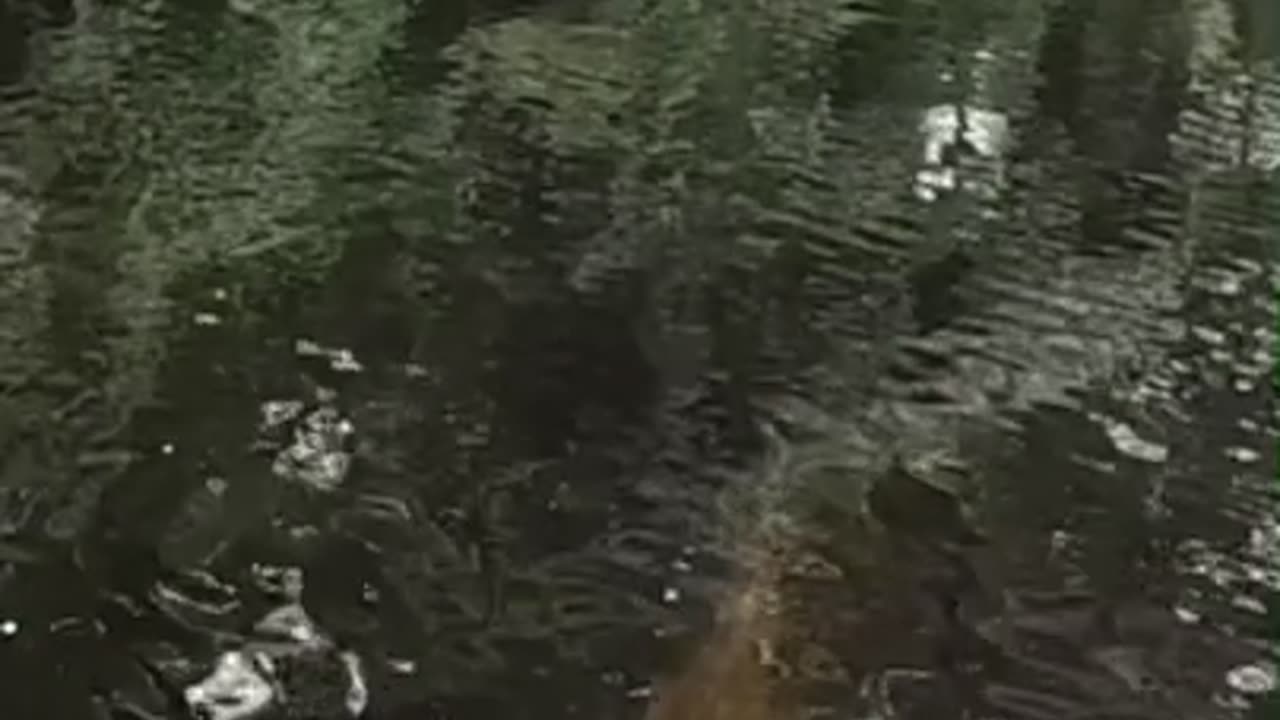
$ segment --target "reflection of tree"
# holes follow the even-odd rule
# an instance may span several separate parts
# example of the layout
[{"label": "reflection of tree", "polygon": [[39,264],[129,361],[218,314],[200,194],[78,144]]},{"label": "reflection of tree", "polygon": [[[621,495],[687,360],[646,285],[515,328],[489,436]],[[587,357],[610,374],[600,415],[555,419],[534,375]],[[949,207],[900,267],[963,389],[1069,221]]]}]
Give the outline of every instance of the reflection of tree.
[{"label": "reflection of tree", "polygon": [[[760,269],[771,266],[800,285],[816,261],[831,269],[831,284],[856,278],[838,266],[858,267],[858,241],[843,235],[853,186],[843,178],[834,186],[804,183],[777,196],[806,167],[816,179],[834,167],[852,167],[839,140],[825,136],[833,122],[811,77],[822,77],[826,51],[844,30],[868,18],[833,5],[793,3],[727,11],[660,5],[639,15],[640,22],[612,29],[610,21],[636,11],[608,5],[597,26],[568,26],[526,18],[475,29],[455,48],[457,85],[475,96],[464,112],[475,119],[463,137],[474,179],[459,183],[486,217],[463,220],[477,252],[505,296],[567,281],[577,290],[595,292],[626,275],[640,282],[646,310],[637,330],[649,358],[660,365],[669,383],[685,386],[712,363],[733,360],[737,377],[749,377],[759,347],[777,355],[802,346],[805,320],[761,305],[779,280],[761,277]],[[786,198],[806,197],[820,196],[818,206],[790,209]],[[593,182],[599,190],[549,193],[545,188],[577,186]],[[521,239],[495,237],[518,218]],[[513,215],[489,218],[498,196]],[[519,157],[526,167],[506,167],[509,157]],[[799,241],[786,240],[794,229],[804,232]]]},{"label": "reflection of tree", "polygon": [[[1041,49],[1042,86],[1037,89],[1038,113],[1068,133],[1080,156],[1075,190],[1066,178],[1036,177],[1045,187],[1020,195],[1021,202],[1034,210],[1033,223],[1043,235],[1037,241],[1039,254],[1053,246],[1070,255],[1080,251],[1083,236],[1085,252],[1110,256],[1105,265],[1118,267],[1127,257],[1145,256],[1144,268],[1161,265],[1143,285],[1149,297],[1138,303],[1147,313],[1176,311],[1187,299],[1178,294],[1179,277],[1189,267],[1177,246],[1184,233],[1177,223],[1187,201],[1186,187],[1148,183],[1152,172],[1170,173],[1171,154],[1168,141],[1183,98],[1181,84],[1185,74],[1186,40],[1179,32],[1181,16],[1148,13],[1142,3],[1124,4],[1061,3],[1054,6]],[[1107,566],[1121,546],[1141,555],[1149,492],[1164,481],[1154,474],[1132,485],[1130,495],[1112,494],[1108,504],[1123,521],[1101,523],[1092,549],[1100,565]],[[1125,320],[1110,335],[1118,340],[1115,364],[1099,364],[1095,378],[1110,378],[1117,389],[1126,385],[1125,374],[1136,368],[1141,372],[1157,372],[1165,360],[1154,346],[1168,341],[1168,333]],[[1078,480],[1056,479],[1042,492],[1046,508],[1068,508],[1072,503],[1049,501],[1079,483],[1092,484],[1100,477],[1096,464],[1083,464],[1073,471]],[[1103,285],[1083,281],[1062,295],[1101,298]],[[1117,296],[1100,304],[1096,312],[1113,313],[1130,302]],[[1028,134],[1027,143],[1053,143],[1051,132]],[[1113,291],[1125,292],[1130,280],[1116,281]],[[1078,463],[1064,461],[1047,465],[1066,468]],[[1055,364],[1047,358],[1035,364],[1042,369]],[[1040,503],[1028,493],[1017,502]],[[1057,422],[1047,410],[1039,422]],[[1044,452],[1027,450],[1028,457],[1041,457]],[[1151,342],[1138,339],[1152,331]],[[1028,178],[1038,169],[1027,167]],[[1025,495],[1015,489],[1010,496]],[[1088,273],[1096,281],[1100,273]]]},{"label": "reflection of tree", "polygon": [[1181,32],[1182,16],[1176,9],[1154,12],[1143,3],[1061,3],[1054,9],[1041,63],[1047,80],[1042,90],[1045,112],[1062,123],[1080,152],[1083,167],[1079,168],[1084,241],[1099,249],[1122,242],[1125,207],[1145,199],[1143,187],[1136,185],[1133,174],[1160,168],[1169,156],[1167,144],[1185,80],[1185,33]]},{"label": "reflection of tree", "polygon": [[[1240,607],[1262,607],[1255,599],[1266,592],[1222,565],[1254,566],[1253,551],[1240,548],[1270,522],[1257,520],[1259,479],[1252,467],[1240,468],[1249,450],[1223,455],[1222,447],[1256,448],[1260,439],[1249,432],[1264,425],[1257,380],[1260,347],[1246,336],[1267,337],[1245,297],[1258,297],[1265,273],[1256,263],[1268,253],[1257,242],[1270,211],[1258,204],[1262,187],[1213,151],[1223,135],[1250,131],[1238,115],[1218,126],[1217,135],[1187,133],[1185,119],[1223,112],[1224,98],[1183,92],[1200,86],[1200,76],[1183,88],[1189,55],[1193,74],[1204,60],[1203,28],[1188,41],[1134,9],[1106,8],[1119,14],[1107,27],[1142,26],[1142,45],[1133,45],[1134,32],[1113,36],[1077,4],[1064,4],[1045,46],[1059,52],[1095,53],[1093,62],[1055,58],[1046,64],[1055,68],[1093,68],[1076,79],[1050,73],[1041,106],[1070,130],[1089,166],[1081,171],[1092,183],[1100,172],[1113,181],[1098,192],[1080,192],[1081,212],[1106,226],[1093,239],[1107,242],[1113,265],[1127,254],[1164,245],[1185,257],[1159,273],[1170,292],[1166,313],[1191,328],[1189,338],[1145,345],[1138,378],[1120,376],[1077,400],[1090,412],[1120,414],[1170,447],[1170,461],[1157,466],[1136,462],[1112,444],[1074,401],[1070,412],[1039,410],[1022,425],[1011,461],[990,472],[988,515],[1009,536],[1001,545],[1010,551],[1010,572],[1025,573],[1024,586],[1060,584],[1064,575],[1091,592],[1092,616],[1079,630],[1084,645],[1148,643],[1134,638],[1146,622],[1170,636],[1193,636],[1200,631],[1179,624],[1165,607],[1245,628],[1239,636],[1258,636],[1262,623]],[[1216,638],[1204,658],[1216,667],[1252,654],[1244,644]],[[1064,624],[1066,597],[1058,608],[1028,612],[1045,629]],[[1154,674],[1173,671],[1142,649],[1134,666]],[[1082,692],[1091,706],[1107,702],[1100,683]],[[1103,102],[1137,109],[1133,123],[1116,122],[1122,115]],[[1132,140],[1146,128],[1155,142],[1144,147]],[[1204,544],[1232,547],[1203,553]],[[1184,129],[1170,133],[1181,113]],[[1062,703],[1082,702],[1063,692]],[[1220,334],[1207,328],[1234,328]]]},{"label": "reflection of tree", "polygon": [[[373,4],[344,16],[295,6],[278,18],[254,19],[203,10],[110,8],[86,16],[66,41],[55,46],[54,63],[36,69],[45,76],[37,111],[52,115],[52,122],[26,127],[23,171],[40,197],[31,266],[20,286],[34,288],[34,278],[47,277],[49,298],[5,305],[30,314],[49,309],[48,332],[39,336],[19,331],[6,357],[23,358],[53,395],[80,393],[54,402],[75,401],[74,422],[88,426],[75,432],[67,422],[33,431],[40,435],[65,438],[72,458],[87,443],[104,443],[153,392],[152,383],[178,319],[168,295],[176,281],[214,261],[229,260],[245,269],[236,280],[258,285],[288,266],[311,273],[322,270],[340,240],[322,230],[335,220],[318,197],[342,187],[329,159],[338,148],[357,140],[368,117],[350,112],[350,108],[374,108],[379,87],[367,75],[400,15],[395,5]],[[51,354],[62,375],[37,367]],[[280,247],[284,265],[263,254]],[[15,332],[24,324],[12,321],[5,326]],[[31,344],[48,340],[47,351]],[[206,33],[211,23],[222,33]]]}]

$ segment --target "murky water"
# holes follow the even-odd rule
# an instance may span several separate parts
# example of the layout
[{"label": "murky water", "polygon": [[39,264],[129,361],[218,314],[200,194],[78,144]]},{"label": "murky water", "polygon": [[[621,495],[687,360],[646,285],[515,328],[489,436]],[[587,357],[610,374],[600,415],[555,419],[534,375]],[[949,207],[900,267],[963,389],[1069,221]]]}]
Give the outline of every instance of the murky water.
[{"label": "murky water", "polygon": [[1029,0],[953,3],[913,0],[426,2],[0,0],[0,686],[6,718],[643,718],[647,720],[1263,718],[1275,712],[1280,587],[1274,377],[1280,58],[1271,3],[1245,0]]}]

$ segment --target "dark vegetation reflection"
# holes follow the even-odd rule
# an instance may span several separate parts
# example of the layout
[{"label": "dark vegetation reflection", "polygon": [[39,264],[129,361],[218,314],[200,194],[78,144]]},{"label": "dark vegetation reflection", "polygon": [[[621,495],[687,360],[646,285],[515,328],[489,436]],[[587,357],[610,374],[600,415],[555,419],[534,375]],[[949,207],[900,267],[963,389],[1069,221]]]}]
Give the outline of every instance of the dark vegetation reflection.
[{"label": "dark vegetation reflection", "polygon": [[1274,384],[1280,17],[1265,0],[770,0],[558,0],[554,2],[0,0],[0,679],[5,718],[644,718],[648,720],[1266,718],[1277,712],[1275,631],[1280,591]]}]

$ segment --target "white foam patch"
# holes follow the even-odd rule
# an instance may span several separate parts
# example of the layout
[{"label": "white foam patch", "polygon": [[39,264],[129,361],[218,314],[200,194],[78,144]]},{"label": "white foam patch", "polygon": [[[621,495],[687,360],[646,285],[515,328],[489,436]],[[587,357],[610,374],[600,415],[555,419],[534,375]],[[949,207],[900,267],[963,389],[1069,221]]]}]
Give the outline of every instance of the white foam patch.
[{"label": "white foam patch", "polygon": [[218,660],[212,673],[201,681],[185,688],[184,699],[192,711],[211,720],[244,720],[255,716],[268,708],[275,700],[275,693],[271,683],[264,676],[253,660],[241,651],[224,653]]}]

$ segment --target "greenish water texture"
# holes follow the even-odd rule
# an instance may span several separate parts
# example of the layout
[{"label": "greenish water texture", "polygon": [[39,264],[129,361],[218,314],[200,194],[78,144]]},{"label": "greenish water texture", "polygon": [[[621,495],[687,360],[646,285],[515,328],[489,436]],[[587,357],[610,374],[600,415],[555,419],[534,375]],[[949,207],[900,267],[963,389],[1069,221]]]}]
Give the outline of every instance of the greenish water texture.
[{"label": "greenish water texture", "polygon": [[248,696],[201,707],[214,667],[255,673],[270,703],[258,717],[492,720],[642,718],[658,684],[707,639],[716,608],[735,593],[753,543],[783,548],[777,690],[792,718],[1211,719],[1275,716],[1280,541],[1274,400],[1280,136],[1280,17],[1272,0],[348,0],[0,0],[0,714],[7,720],[237,718]]}]

